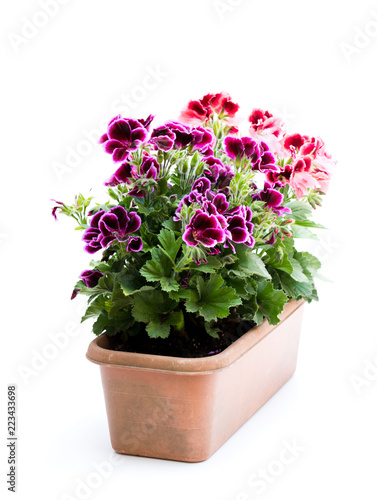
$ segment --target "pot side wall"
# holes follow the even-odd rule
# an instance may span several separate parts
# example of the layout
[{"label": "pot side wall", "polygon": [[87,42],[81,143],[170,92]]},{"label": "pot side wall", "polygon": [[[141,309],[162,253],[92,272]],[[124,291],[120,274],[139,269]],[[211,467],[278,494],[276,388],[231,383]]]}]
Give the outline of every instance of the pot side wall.
[{"label": "pot side wall", "polygon": [[[257,341],[252,339],[253,333],[249,332],[251,347],[245,346],[245,352],[227,366],[207,371],[178,371],[126,366],[113,366],[101,363],[101,371],[112,446],[119,453],[191,462],[199,462],[207,459],[273,395],[295,372],[303,309],[301,301],[290,305],[289,314],[275,327],[269,327]],[[226,352],[236,345],[238,341],[228,347]]]}]

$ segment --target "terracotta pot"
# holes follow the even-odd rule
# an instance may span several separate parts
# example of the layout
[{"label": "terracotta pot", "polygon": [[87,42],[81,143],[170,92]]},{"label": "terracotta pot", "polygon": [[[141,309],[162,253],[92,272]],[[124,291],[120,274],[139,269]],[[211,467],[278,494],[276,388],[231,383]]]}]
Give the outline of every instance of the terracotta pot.
[{"label": "terracotta pot", "polygon": [[207,459],[269,399],[295,372],[304,300],[297,302],[293,301],[287,304],[281,316],[281,322],[276,326],[270,326],[267,321],[249,331],[219,354],[203,358],[183,358],[122,352],[110,350],[107,337],[102,335],[91,342],[86,356],[89,360],[100,365],[112,445],[118,453],[191,462],[199,462]]}]

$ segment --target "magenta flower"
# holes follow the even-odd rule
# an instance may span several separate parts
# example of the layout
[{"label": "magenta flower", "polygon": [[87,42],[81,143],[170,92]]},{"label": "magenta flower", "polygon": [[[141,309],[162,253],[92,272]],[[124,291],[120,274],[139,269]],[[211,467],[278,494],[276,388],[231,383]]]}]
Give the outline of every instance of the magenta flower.
[{"label": "magenta flower", "polygon": [[102,248],[101,241],[102,237],[101,232],[99,229],[99,221],[105,212],[104,210],[101,210],[92,217],[89,228],[85,231],[82,240],[88,244],[84,247],[86,251],[91,254],[95,253]]},{"label": "magenta flower", "polygon": [[198,208],[187,226],[183,235],[183,239],[186,244],[192,246],[197,246],[199,242],[206,247],[212,247],[219,243],[223,243],[225,240],[225,232],[218,219],[215,215],[209,215]]},{"label": "magenta flower", "polygon": [[127,183],[131,183],[133,178],[135,177],[135,167],[128,162],[124,162],[115,172],[105,183],[106,186],[115,186],[121,184]]},{"label": "magenta flower", "polygon": [[206,191],[210,190],[211,184],[209,179],[205,177],[201,177],[195,181],[192,187],[192,192],[196,192],[200,194],[204,194]]},{"label": "magenta flower", "polygon": [[156,146],[159,150],[166,151],[170,151],[174,146],[175,134],[168,126],[164,125],[157,128],[153,130],[151,135],[150,142]]},{"label": "magenta flower", "polygon": [[[129,157],[129,153],[136,150],[146,139],[147,135],[147,130],[138,120],[130,119],[126,119],[119,116],[113,119],[109,124],[107,134],[105,134],[101,137],[99,142],[103,145],[105,151],[113,156],[114,162],[122,161]],[[150,119],[148,118],[146,122]]]},{"label": "magenta flower", "polygon": [[99,279],[104,276],[104,274],[97,270],[87,270],[82,273],[81,274],[79,278],[84,283],[87,288],[91,288],[95,287],[98,283]]},{"label": "magenta flower", "polygon": [[128,240],[128,235],[138,230],[141,224],[141,218],[134,212],[128,213],[122,206],[118,206],[111,209],[110,211],[103,214],[99,222],[99,228],[102,234],[101,243],[102,247],[106,247],[115,240],[122,242]]},{"label": "magenta flower", "polygon": [[143,249],[143,243],[140,237],[129,237],[128,241],[127,242],[127,248],[126,246],[127,252],[137,252]]},{"label": "magenta flower", "polygon": [[[249,247],[253,247],[255,243],[255,239],[252,235],[254,227],[252,223],[252,213],[251,208],[247,206],[241,205],[230,210],[227,214],[227,221],[228,225],[227,230],[227,238],[233,242],[238,243],[243,243]],[[232,248],[233,252],[235,251],[233,246],[230,242],[229,245]]]},{"label": "magenta flower", "polygon": [[[129,235],[137,231],[141,224],[141,218],[134,212],[128,213],[123,207],[117,206],[106,212],[102,210],[95,214],[91,219],[90,226],[84,233],[83,240],[88,244],[84,247],[87,252],[92,254],[103,248],[105,248],[115,241],[123,242],[127,242],[127,251],[138,251],[142,249],[142,242],[140,238],[134,236],[132,242]],[[140,248],[137,250],[134,248]]]},{"label": "magenta flower", "polygon": [[232,159],[241,158],[245,157],[250,160],[255,164],[259,161],[260,157],[260,151],[258,145],[258,143],[249,137],[245,137],[239,138],[235,137],[227,136],[224,141],[226,154]]},{"label": "magenta flower", "polygon": [[199,126],[200,127],[193,128],[191,134],[192,132],[192,140],[193,150],[199,150],[201,151],[209,147],[213,146],[214,142],[215,142],[215,138],[213,134],[209,129],[205,129]]},{"label": "magenta flower", "polygon": [[53,199],[50,201],[53,201],[59,205],[54,207],[53,207],[52,211],[52,215],[56,221],[57,219],[58,221],[56,213],[59,208],[60,210],[62,206],[65,206],[63,202],[61,202]]},{"label": "magenta flower", "polygon": [[146,177],[147,178],[151,178],[155,179],[158,175],[160,170],[160,166],[157,160],[153,157],[146,154],[145,153],[142,163],[140,167],[140,175],[142,175]]}]

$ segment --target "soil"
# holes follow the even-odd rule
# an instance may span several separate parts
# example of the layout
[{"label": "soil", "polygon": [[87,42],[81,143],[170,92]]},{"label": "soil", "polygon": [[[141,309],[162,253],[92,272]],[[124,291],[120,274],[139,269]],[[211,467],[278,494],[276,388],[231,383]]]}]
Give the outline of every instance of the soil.
[{"label": "soil", "polygon": [[207,333],[204,328],[196,323],[191,323],[186,328],[186,332],[180,333],[172,332],[166,340],[161,338],[153,339],[150,338],[145,330],[134,336],[130,336],[126,342],[122,342],[113,337],[111,346],[112,350],[149,354],[188,358],[195,358],[209,356],[217,354],[221,352],[248,331],[255,326],[255,323],[244,321],[239,322],[231,319],[226,319],[221,322],[221,333],[219,333],[219,338],[214,338]]}]

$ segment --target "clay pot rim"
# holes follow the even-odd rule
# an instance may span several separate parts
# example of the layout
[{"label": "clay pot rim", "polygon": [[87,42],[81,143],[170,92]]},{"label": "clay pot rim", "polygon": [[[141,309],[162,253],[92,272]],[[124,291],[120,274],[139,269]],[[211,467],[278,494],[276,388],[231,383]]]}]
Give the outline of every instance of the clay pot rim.
[{"label": "clay pot rim", "polygon": [[[186,358],[128,352],[120,351],[116,351],[106,348],[109,344],[109,339],[103,334],[95,338],[89,345],[86,356],[88,360],[96,364],[104,366],[114,366],[128,368],[152,369],[155,370],[181,372],[185,373],[190,372],[196,373],[210,372],[221,369],[235,362],[239,357],[252,348],[265,337],[271,333],[279,325],[271,326],[265,319],[262,324],[251,329],[220,353],[202,358]],[[291,301],[286,304],[284,310],[280,316],[281,322],[285,320],[298,309],[304,305],[305,299],[298,301]]]}]

